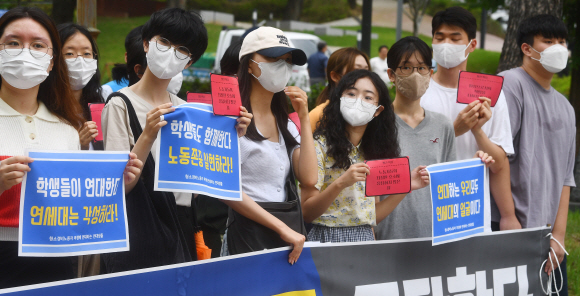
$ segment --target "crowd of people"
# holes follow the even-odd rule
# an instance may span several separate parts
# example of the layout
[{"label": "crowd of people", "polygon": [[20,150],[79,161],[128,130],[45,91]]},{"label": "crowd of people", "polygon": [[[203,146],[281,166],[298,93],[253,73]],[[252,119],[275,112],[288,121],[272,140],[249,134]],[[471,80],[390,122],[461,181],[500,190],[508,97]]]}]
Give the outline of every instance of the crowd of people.
[{"label": "crowd of people", "polygon": [[[192,261],[197,259],[196,246],[200,229],[213,257],[291,246],[288,262],[293,265],[299,258],[305,241],[349,242],[430,237],[432,228],[428,165],[477,157],[489,167],[493,231],[498,231],[552,225],[552,244],[566,283],[564,242],[570,189],[574,185],[575,112],[565,97],[550,86],[552,76],[566,67],[568,52],[566,47],[567,29],[562,20],[550,15],[534,15],[519,24],[517,42],[523,61],[522,66],[498,74],[504,77],[503,89],[495,106],[484,96],[467,105],[456,103],[459,73],[467,68],[468,58],[477,46],[475,17],[462,7],[452,7],[434,14],[432,25],[432,48],[417,37],[404,37],[389,47],[381,45],[378,58],[371,59],[357,48],[341,48],[326,58],[327,44],[321,43],[316,54],[308,59],[302,50],[290,47],[281,29],[258,27],[228,48],[221,61],[222,74],[237,76],[242,102],[236,128],[239,139],[243,201],[221,201],[198,194],[153,191],[157,131],[168,123],[162,117],[185,102],[176,95],[183,79],[181,72],[198,60],[207,48],[208,35],[200,15],[175,8],[156,11],[145,24],[130,31],[125,41],[125,64],[117,64],[112,72],[114,80],[101,86],[96,42],[86,28],[72,23],[58,26],[40,9],[21,7],[9,11],[0,18],[0,284],[2,288]],[[19,202],[21,183],[33,159],[23,156],[26,149],[132,151],[124,173],[130,251],[77,257],[18,257]],[[392,158],[408,155],[411,166],[411,193],[367,198],[364,182],[370,171],[364,160]],[[313,110],[308,109],[308,94],[296,86],[287,86],[293,66],[308,63],[312,82],[325,84]],[[101,115],[103,144],[93,141],[100,134],[88,108],[90,103],[106,103]],[[289,118],[289,103],[294,109],[300,128]],[[391,99],[388,88],[392,85],[397,95]],[[548,262],[545,271],[551,273],[554,267]]]}]

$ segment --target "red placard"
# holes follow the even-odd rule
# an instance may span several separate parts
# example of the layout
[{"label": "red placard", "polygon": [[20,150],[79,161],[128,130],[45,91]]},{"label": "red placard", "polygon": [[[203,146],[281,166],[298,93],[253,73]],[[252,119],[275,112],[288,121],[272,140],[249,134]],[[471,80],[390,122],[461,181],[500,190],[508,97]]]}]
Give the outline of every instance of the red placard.
[{"label": "red placard", "polygon": [[478,97],[486,97],[491,99],[491,107],[494,107],[498,100],[503,84],[504,77],[495,75],[477,73],[462,71],[459,76],[457,100],[457,103],[461,103],[468,104],[480,98]]},{"label": "red placard", "polygon": [[192,93],[188,92],[187,95],[187,102],[190,103],[199,103],[212,104],[212,95],[208,93]]},{"label": "red placard", "polygon": [[214,115],[221,115],[240,116],[240,107],[242,103],[240,94],[238,81],[236,77],[215,74],[211,74],[210,78],[211,86],[211,92]]},{"label": "red placard", "polygon": [[289,118],[296,126],[299,133],[300,135],[301,131],[301,125],[300,120],[297,113],[295,112],[289,114]]},{"label": "red placard", "polygon": [[405,193],[409,193],[411,190],[411,174],[409,161],[409,157],[401,157],[399,158],[386,159],[366,161],[365,162],[370,168],[370,173],[367,177],[365,187],[365,196],[371,196],[388,195]]},{"label": "red placard", "polygon": [[104,103],[88,103],[89,106],[91,114],[91,120],[95,122],[97,126],[98,134],[94,141],[103,141],[103,136],[101,124],[101,114],[103,109],[105,105]]}]

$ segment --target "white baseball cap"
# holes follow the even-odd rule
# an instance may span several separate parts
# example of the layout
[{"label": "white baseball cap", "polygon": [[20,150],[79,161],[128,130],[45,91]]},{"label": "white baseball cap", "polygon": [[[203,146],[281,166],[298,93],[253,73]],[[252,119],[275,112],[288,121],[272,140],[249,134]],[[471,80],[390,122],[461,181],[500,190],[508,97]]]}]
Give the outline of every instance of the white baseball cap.
[{"label": "white baseball cap", "polygon": [[304,65],[307,61],[306,54],[301,49],[293,48],[289,46],[288,38],[284,34],[282,30],[272,27],[262,26],[248,34],[243,40],[239,55],[239,59],[248,54],[256,52],[262,55],[273,58],[281,56],[289,52],[292,52],[292,63],[298,65]]}]

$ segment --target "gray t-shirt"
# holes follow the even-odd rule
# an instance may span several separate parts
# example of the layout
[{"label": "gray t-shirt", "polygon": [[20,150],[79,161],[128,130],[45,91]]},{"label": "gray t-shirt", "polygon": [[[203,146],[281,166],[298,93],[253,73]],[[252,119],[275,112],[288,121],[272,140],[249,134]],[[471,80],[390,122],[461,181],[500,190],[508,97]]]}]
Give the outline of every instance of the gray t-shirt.
[{"label": "gray t-shirt", "polygon": [[575,156],[575,137],[576,133],[574,109],[565,97],[553,88],[546,90],[521,68],[518,67],[498,74],[505,77],[503,87],[508,105],[515,153],[509,157],[511,180],[511,185],[517,216],[523,227],[528,228],[543,226],[547,224],[554,224],[558,209],[563,186],[576,186],[574,179],[573,171]]},{"label": "gray t-shirt", "polygon": [[[396,116],[398,131],[398,139],[402,156],[409,156],[411,169],[421,165],[429,165],[443,162],[456,161],[455,137],[453,125],[449,119],[441,114],[425,110],[425,117],[421,123],[413,129],[398,116]],[[385,218],[375,229],[377,240],[412,238],[431,237],[432,233],[431,197],[428,186],[410,193],[406,196],[390,215]],[[381,196],[382,201],[388,196]]]}]

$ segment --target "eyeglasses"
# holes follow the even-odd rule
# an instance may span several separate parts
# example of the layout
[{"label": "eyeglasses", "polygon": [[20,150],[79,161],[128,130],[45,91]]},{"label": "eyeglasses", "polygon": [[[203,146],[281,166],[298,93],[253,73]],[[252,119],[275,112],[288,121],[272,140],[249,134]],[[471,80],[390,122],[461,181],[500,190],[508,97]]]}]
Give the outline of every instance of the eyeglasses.
[{"label": "eyeglasses", "polygon": [[[52,48],[45,43],[41,41],[35,41],[30,43],[28,47],[30,51],[30,53],[33,57],[38,59],[42,58],[47,55]],[[6,53],[11,56],[16,56],[23,52],[24,47],[24,43],[16,39],[6,41],[5,43],[0,44],[0,50],[5,50]]]},{"label": "eyeglasses", "polygon": [[176,57],[181,60],[184,60],[190,57],[191,55],[190,51],[184,46],[180,46],[176,47],[175,45],[172,45],[170,41],[165,38],[161,37],[156,37],[156,46],[159,51],[165,52],[173,48]]},{"label": "eyeglasses", "polygon": [[402,67],[398,67],[395,69],[400,69],[401,74],[406,75],[411,75],[417,68],[417,72],[422,75],[428,75],[432,67],[428,66],[411,67],[407,66],[400,66]]},{"label": "eyeglasses", "polygon": [[70,52],[68,52],[64,54],[64,58],[66,59],[70,59],[74,60],[78,59],[79,56],[83,58],[87,63],[96,61],[97,55],[97,54],[93,52],[86,52],[82,54],[77,54]]}]

